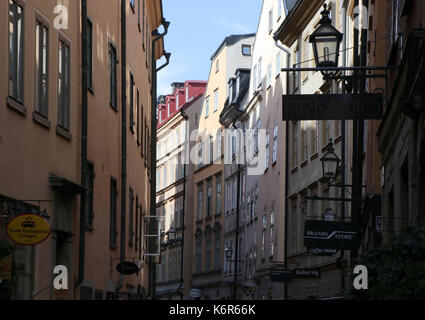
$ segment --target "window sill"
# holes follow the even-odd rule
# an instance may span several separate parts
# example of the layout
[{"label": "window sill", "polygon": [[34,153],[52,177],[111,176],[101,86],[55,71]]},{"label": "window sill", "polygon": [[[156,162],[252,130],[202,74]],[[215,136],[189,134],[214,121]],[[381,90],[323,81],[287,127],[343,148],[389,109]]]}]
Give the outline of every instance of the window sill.
[{"label": "window sill", "polygon": [[48,129],[52,128],[51,127],[51,124],[49,120],[45,117],[36,112],[33,112],[33,121]]},{"label": "window sill", "polygon": [[277,161],[274,161],[272,164],[273,167],[275,167],[277,163]]},{"label": "window sill", "polygon": [[26,116],[27,112],[27,110],[25,106],[24,105],[13,98],[9,97],[7,97],[7,103],[8,107],[15,111],[24,116]]},{"label": "window sill", "polygon": [[296,167],[290,170],[291,174],[293,174],[297,172],[298,171],[298,167]]},{"label": "window sill", "polygon": [[311,156],[310,160],[312,161],[316,159],[317,157],[318,159],[319,153],[316,152],[316,153]]},{"label": "window sill", "polygon": [[112,110],[113,109],[117,114],[118,112],[118,108],[114,106],[110,103],[109,104]]},{"label": "window sill", "polygon": [[268,85],[266,91],[268,91],[271,87],[273,85],[269,84],[271,85]]},{"label": "window sill", "polygon": [[305,160],[300,164],[301,168],[305,167],[308,163],[308,160],[307,159]]},{"label": "window sill", "polygon": [[280,73],[278,73],[275,77],[275,79],[278,79],[280,77]]},{"label": "window sill", "polygon": [[342,137],[340,134],[336,139],[335,137],[334,143],[337,144],[342,141]]},{"label": "window sill", "polygon": [[58,125],[56,127],[56,134],[61,137],[65,139],[65,140],[72,141],[72,134],[67,130]]}]

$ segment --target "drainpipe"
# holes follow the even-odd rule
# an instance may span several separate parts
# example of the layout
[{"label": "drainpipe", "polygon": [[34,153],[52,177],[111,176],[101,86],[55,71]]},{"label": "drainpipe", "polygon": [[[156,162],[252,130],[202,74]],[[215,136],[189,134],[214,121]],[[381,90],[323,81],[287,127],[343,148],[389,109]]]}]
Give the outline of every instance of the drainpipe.
[{"label": "drainpipe", "polygon": [[[184,265],[184,249],[185,229],[185,225],[186,195],[186,184],[187,182],[186,177],[187,167],[186,158],[184,161],[184,170],[183,177],[184,181],[183,190],[183,214],[181,218],[182,230],[181,254],[181,257],[180,284],[178,289],[178,293],[180,289],[180,299],[183,300],[184,298],[184,269],[183,271]],[[189,121],[189,117],[182,111],[181,113],[183,117],[186,121]],[[185,153],[186,155],[186,151],[185,149]]]},{"label": "drainpipe", "polygon": [[[152,71],[151,106],[151,143],[150,176],[151,182],[150,191],[150,216],[156,216],[156,139],[157,121],[156,117],[157,107],[157,72],[169,64],[170,53],[166,55],[167,61],[164,65],[157,69],[156,62],[156,42],[164,38],[168,31],[170,23],[163,18],[161,23],[164,27],[164,31],[161,35],[156,28],[152,33],[152,55],[151,59]],[[149,281],[150,295],[154,301],[155,298],[156,272],[154,257],[149,257]],[[156,232],[158,227],[150,223],[150,232]]]},{"label": "drainpipe", "polygon": [[[285,209],[284,232],[284,266],[286,270],[288,267],[287,261],[288,257],[288,228],[289,222],[288,220],[289,202],[289,151],[288,147],[290,143],[289,138],[289,126],[287,121],[284,126],[286,131],[285,136]],[[291,53],[289,49],[279,44],[277,36],[274,37],[276,46],[282,50],[287,54],[287,67],[289,67],[291,62]],[[289,71],[286,74],[286,93],[288,96],[290,89],[290,84]],[[288,301],[288,288],[289,284],[285,282],[284,287],[284,299]]]},{"label": "drainpipe", "polygon": [[[346,209],[345,196],[346,174],[346,124],[345,120],[342,120],[341,123],[342,144],[341,145],[341,182],[342,186],[341,191],[341,199],[343,200],[341,206],[341,221],[345,223],[345,215]],[[347,13],[347,9],[344,3],[342,9],[342,32],[343,36],[342,47],[342,66],[346,68],[346,56],[347,58],[346,49],[346,43]],[[341,286],[342,296],[345,296],[345,272],[344,268],[341,264],[341,262],[344,258],[344,250],[341,250],[340,255],[336,262],[336,264],[341,271]],[[343,83],[342,88],[342,93],[345,94],[345,87]],[[344,75],[346,75],[346,71],[344,71]]]},{"label": "drainpipe", "polygon": [[[125,241],[126,221],[126,197],[127,175],[127,134],[126,130],[127,126],[126,118],[127,110],[126,108],[127,96],[126,65],[126,6],[127,0],[121,0],[121,73],[121,105],[122,103],[121,112],[122,117],[121,132],[121,208],[120,252],[120,263],[124,262],[126,245]],[[117,293],[122,288],[124,280],[124,275],[120,273],[118,285],[116,289]]]},{"label": "drainpipe", "polygon": [[[239,225],[240,203],[240,194],[241,184],[240,177],[241,165],[239,162],[237,165],[237,206],[236,211],[235,232],[235,255],[234,276],[234,285],[233,300],[236,301],[237,295],[237,271],[239,256]],[[235,122],[233,122],[233,126],[237,131],[238,129],[235,124]],[[240,162],[236,157],[237,161]]]},{"label": "drainpipe", "polygon": [[[87,79],[88,73],[88,61],[87,50],[86,50],[88,42],[87,35],[87,0],[81,0],[82,39],[82,127],[81,150],[81,183],[84,187],[86,185],[87,165],[87,138],[88,116],[87,110],[88,100],[87,89],[88,91],[88,83]],[[86,203],[86,194],[84,191],[80,197],[80,217],[79,240],[78,267],[78,278],[76,279],[74,293],[74,300],[77,296],[76,289],[84,280],[85,252],[85,233],[86,227],[85,223]]]}]

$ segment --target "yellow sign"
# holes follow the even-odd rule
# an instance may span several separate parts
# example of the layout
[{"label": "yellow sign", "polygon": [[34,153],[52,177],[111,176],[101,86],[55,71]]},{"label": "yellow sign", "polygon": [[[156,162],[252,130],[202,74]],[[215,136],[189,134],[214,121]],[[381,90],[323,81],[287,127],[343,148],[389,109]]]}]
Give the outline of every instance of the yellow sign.
[{"label": "yellow sign", "polygon": [[68,294],[68,290],[63,289],[59,290],[55,289],[53,292],[53,296],[52,299],[55,300],[67,300],[69,299]]},{"label": "yellow sign", "polygon": [[14,242],[20,245],[35,245],[40,243],[46,240],[50,234],[51,231],[48,222],[43,218],[37,215],[33,214],[22,214],[12,219],[7,226],[7,233],[10,239]]},{"label": "yellow sign", "polygon": [[12,255],[10,255],[0,260],[0,279],[3,280],[10,280],[12,277]]}]

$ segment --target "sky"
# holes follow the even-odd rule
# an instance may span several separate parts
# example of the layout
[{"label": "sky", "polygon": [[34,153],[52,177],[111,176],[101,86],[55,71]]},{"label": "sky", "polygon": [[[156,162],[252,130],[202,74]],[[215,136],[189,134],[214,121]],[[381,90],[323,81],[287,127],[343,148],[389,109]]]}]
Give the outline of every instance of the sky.
[{"label": "sky", "polygon": [[[171,54],[170,64],[158,73],[158,95],[171,94],[171,82],[183,82],[187,80],[208,80],[211,57],[225,37],[234,34],[256,33],[262,5],[262,0],[163,0],[164,17],[171,22],[168,33],[165,38],[165,50]],[[157,65],[162,65],[164,58]]]}]

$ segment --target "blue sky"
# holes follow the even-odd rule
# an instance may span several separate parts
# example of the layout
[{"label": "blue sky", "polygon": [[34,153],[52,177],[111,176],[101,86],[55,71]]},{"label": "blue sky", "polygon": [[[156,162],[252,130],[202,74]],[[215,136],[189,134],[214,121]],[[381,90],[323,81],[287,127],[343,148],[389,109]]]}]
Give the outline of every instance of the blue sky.
[{"label": "blue sky", "polygon": [[[210,65],[210,58],[226,36],[233,34],[255,33],[257,28],[262,4],[262,0],[163,0],[164,17],[171,22],[170,28],[165,40],[165,50],[172,53],[170,64],[158,73],[158,95],[171,93],[170,83],[175,82],[182,82],[186,80],[208,80]],[[164,60],[158,61],[158,66],[162,64]]]}]

